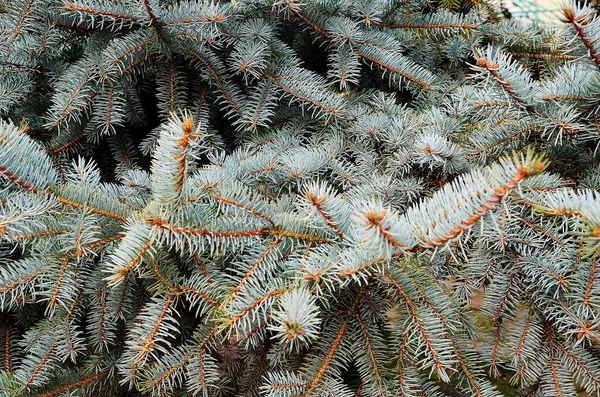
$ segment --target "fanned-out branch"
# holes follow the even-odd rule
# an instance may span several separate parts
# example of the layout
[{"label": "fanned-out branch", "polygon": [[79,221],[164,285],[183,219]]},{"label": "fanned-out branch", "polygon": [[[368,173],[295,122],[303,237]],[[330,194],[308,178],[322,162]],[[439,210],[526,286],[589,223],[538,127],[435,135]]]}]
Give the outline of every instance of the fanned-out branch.
[{"label": "fanned-out branch", "polygon": [[220,186],[211,193],[209,193],[211,201],[213,200],[221,208],[223,213],[235,213],[240,212],[254,215],[265,220],[270,224],[274,226],[275,222],[272,218],[274,217],[269,207],[269,202],[258,196],[255,196],[251,190],[243,185],[239,186],[234,186],[234,184],[221,183]]},{"label": "fanned-out branch", "polygon": [[280,228],[249,228],[246,222],[243,223],[238,220],[232,224],[231,222],[224,222],[218,225],[224,229],[211,228],[211,229],[194,227],[188,228],[169,224],[166,219],[158,216],[148,220],[152,225],[157,227],[160,232],[161,239],[175,239],[182,243],[175,244],[183,249],[184,245],[189,249],[196,251],[202,251],[208,246],[213,248],[224,243],[227,239],[230,243],[241,244],[249,243],[260,236],[274,236],[280,238],[285,238],[301,240],[318,243],[331,244],[332,241],[315,233],[306,233],[287,230]]},{"label": "fanned-out branch", "polygon": [[152,243],[150,239],[151,227],[145,223],[132,223],[126,226],[126,232],[124,237],[111,257],[111,267],[109,271],[111,274],[107,280],[112,284],[118,284],[124,280],[127,276],[143,259],[146,254],[152,254]]},{"label": "fanned-out branch", "polygon": [[100,381],[109,375],[109,371],[106,371],[73,381],[69,383],[65,383],[48,391],[32,394],[32,397],[50,397],[73,391],[80,389],[84,387],[89,387],[90,384]]},{"label": "fanned-out branch", "polygon": [[132,2],[119,1],[115,2],[102,0],[95,0],[91,1],[69,1],[64,3],[62,8],[73,22],[80,26],[107,28],[111,30],[119,30],[137,24],[143,24],[145,21],[139,9],[134,9],[133,14],[130,6]]},{"label": "fanned-out branch", "polygon": [[[377,395],[383,397],[389,394],[387,387],[383,379],[385,369],[384,365],[385,361],[385,355],[381,348],[385,345],[381,336],[374,327],[368,325],[358,313],[354,315],[362,336],[362,340],[357,341],[354,348],[356,359],[358,363],[362,381],[367,384],[372,395]],[[365,350],[367,354],[364,354]]]},{"label": "fanned-out branch", "polygon": [[325,183],[310,183],[305,186],[305,191],[301,201],[302,209],[306,211],[308,218],[313,219],[317,218],[317,212],[322,218],[324,223],[342,240],[346,239],[345,234],[349,232],[349,224],[348,226],[349,214],[346,205],[345,200],[334,192],[332,188]]},{"label": "fanned-out branch", "polygon": [[159,102],[158,106],[162,116],[166,118],[172,113],[177,111],[185,107],[188,101],[188,97],[187,93],[186,84],[187,83],[185,74],[181,68],[172,58],[160,71],[157,77],[158,88],[157,97]]},{"label": "fanned-out branch", "polygon": [[265,396],[272,397],[280,397],[282,394],[287,396],[302,395],[308,385],[301,376],[287,371],[282,373],[275,373],[269,372],[266,376],[265,385],[261,386],[261,390]]},{"label": "fanned-out branch", "polygon": [[[432,75],[428,71],[405,59],[398,53],[387,52],[379,47],[366,43],[363,44],[359,42],[353,49],[356,54],[363,59],[380,67],[385,71],[390,73],[392,76],[412,82],[418,86],[426,89],[430,89],[434,80]],[[287,7],[313,29],[328,39],[330,39],[340,45],[347,44],[338,41],[328,33],[324,27],[320,26],[318,22],[309,18],[304,10],[301,11],[299,6],[290,0],[286,0]]]},{"label": "fanned-out branch", "polygon": [[15,263],[11,267],[1,270],[3,275],[2,279],[3,281],[0,287],[0,307],[10,307],[20,303],[12,298],[18,296],[31,295],[33,291],[33,282],[44,273],[57,266],[57,262],[42,262],[34,261],[25,259]]},{"label": "fanned-out branch", "polygon": [[60,203],[68,207],[79,209],[86,209],[91,212],[94,213],[123,222],[131,215],[131,211],[129,207],[122,203],[115,197],[95,189],[90,189],[86,186],[77,186],[74,184],[63,184],[52,187],[52,193]]},{"label": "fanned-out branch", "polygon": [[326,83],[323,78],[313,72],[301,68],[293,67],[285,67],[272,74],[266,74],[266,77],[288,94],[302,102],[308,103],[313,109],[337,116],[342,116],[345,100],[341,97],[337,96],[326,89]]},{"label": "fanned-out branch", "polygon": [[390,282],[394,290],[399,296],[407,309],[410,317],[411,325],[405,332],[410,332],[419,336],[419,340],[418,344],[422,344],[425,348],[421,351],[427,356],[421,360],[420,364],[422,368],[428,368],[431,374],[435,370],[441,379],[447,381],[448,377],[446,370],[452,367],[456,360],[452,355],[452,346],[440,334],[440,324],[435,318],[426,322],[401,283],[395,275],[386,271],[384,275]]},{"label": "fanned-out branch", "polygon": [[437,192],[431,199],[409,209],[405,217],[415,228],[413,233],[420,241],[419,245],[423,247],[435,247],[446,243],[454,239],[479,221],[482,217],[525,179],[539,173],[545,169],[548,163],[542,156],[534,154],[532,150],[528,150],[525,154],[515,154],[511,157],[504,157],[499,162],[481,172],[473,172],[466,176],[458,178]]},{"label": "fanned-out branch", "polygon": [[205,70],[220,90],[223,98],[223,103],[227,104],[229,110],[227,115],[236,115],[239,117],[243,116],[242,107],[242,95],[238,87],[233,84],[227,76],[223,66],[218,58],[207,48],[197,49],[191,45],[182,47],[181,51],[191,56],[193,60],[197,61],[203,70]]},{"label": "fanned-out branch", "polygon": [[18,192],[8,195],[0,205],[0,240],[5,239],[11,241],[22,241],[39,237],[54,236],[72,231],[69,229],[63,229],[59,227],[52,227],[48,228],[43,222],[31,222],[32,219],[38,218],[42,218],[51,211],[56,209],[57,202],[48,196],[37,195],[33,196],[26,193]]},{"label": "fanned-out branch", "polygon": [[358,226],[354,232],[356,241],[363,246],[367,242],[371,244],[376,241],[385,246],[395,247],[406,251],[411,250],[416,244],[417,240],[409,233],[410,229],[410,225],[404,217],[400,217],[395,210],[391,209],[385,208],[379,200],[364,204],[365,209],[355,213],[355,222]]},{"label": "fanned-out branch", "polygon": [[253,274],[277,246],[281,240],[277,237],[272,243],[257,259],[246,273],[232,290],[226,300],[228,302],[235,299],[244,286],[249,280]]},{"label": "fanned-out branch", "polygon": [[55,86],[55,92],[52,105],[48,111],[47,120],[45,127],[50,128],[61,127],[72,121],[79,122],[90,109],[93,100],[101,91],[98,86],[99,74],[93,59],[88,59],[84,58],[80,62],[73,64],[66,70]]},{"label": "fanned-out branch", "polygon": [[8,13],[16,23],[14,26],[10,26],[11,30],[10,40],[18,40],[22,34],[27,25],[28,20],[33,19],[39,12],[39,4],[34,0],[21,0],[9,3]]},{"label": "fanned-out branch", "polygon": [[27,358],[23,361],[21,366],[14,372],[14,377],[20,381],[20,387],[13,392],[22,393],[29,388],[34,386],[38,386],[44,383],[48,376],[49,370],[53,362],[57,361],[60,333],[56,334],[57,330],[55,325],[50,322],[46,322],[46,324],[48,334],[44,335],[43,330],[36,330],[28,334],[29,340],[28,346],[24,349],[24,353],[27,354]]},{"label": "fanned-out branch", "polygon": [[486,128],[481,130],[476,130],[470,137],[470,142],[472,146],[469,151],[468,158],[480,158],[486,156],[493,156],[504,152],[509,148],[518,148],[522,141],[526,141],[528,137],[539,131],[543,130],[544,126],[539,119],[532,117],[524,117],[516,122],[506,123],[499,124],[490,129]]},{"label": "fanned-out branch", "polygon": [[38,144],[25,134],[24,130],[19,128],[10,122],[0,121],[0,174],[21,187],[36,193],[44,192],[59,179],[48,156]]},{"label": "fanned-out branch", "polygon": [[561,361],[572,373],[576,374],[578,381],[588,390],[600,390],[600,366],[597,358],[586,351],[580,348],[569,346],[568,349],[558,344],[554,345],[563,359]]},{"label": "fanned-out branch", "polygon": [[242,110],[242,116],[234,123],[252,132],[257,131],[257,128],[267,126],[269,121],[274,114],[274,110],[276,103],[276,93],[272,82],[270,80],[265,82],[261,82],[257,88],[258,95],[250,97]]},{"label": "fanned-out branch", "polygon": [[417,16],[412,16],[405,21],[396,21],[395,23],[383,26],[392,29],[417,29],[426,31],[430,35],[438,33],[444,35],[453,30],[463,30],[465,31],[476,30],[482,22],[482,14],[478,15],[471,13],[464,16],[459,14],[451,13],[445,10],[442,10],[435,13]]},{"label": "fanned-out branch", "polygon": [[423,69],[398,53],[388,52],[376,46],[365,44],[355,51],[363,59],[379,67],[385,72],[389,72],[392,78],[404,79],[414,84],[419,87],[426,89],[431,89],[436,80],[433,77],[428,71]]},{"label": "fanned-out branch", "polygon": [[141,312],[138,317],[137,326],[132,330],[127,348],[120,360],[120,368],[124,373],[125,379],[133,383],[137,382],[139,371],[151,357],[156,357],[156,351],[166,352],[170,344],[169,339],[173,336],[178,334],[178,330],[175,322],[172,316],[174,313],[174,295],[170,295],[165,298],[158,298],[149,303]]},{"label": "fanned-out branch", "polygon": [[336,48],[330,55],[328,61],[331,66],[328,72],[328,78],[338,83],[341,90],[345,91],[349,89],[351,85],[359,84],[360,72],[360,67],[359,56],[349,48],[344,46],[341,46]]},{"label": "fanned-out branch", "polygon": [[190,163],[208,148],[202,146],[206,137],[198,130],[194,128],[194,121],[189,113],[184,113],[180,118],[173,115],[170,122],[161,128],[160,137],[156,148],[154,152],[152,180],[152,190],[156,199],[165,203],[174,203],[181,199],[183,193],[187,190],[184,184]]},{"label": "fanned-out branch", "polygon": [[111,42],[102,52],[102,58],[105,60],[102,65],[105,72],[112,76],[117,76],[121,75],[126,71],[131,70],[134,66],[139,64],[138,60],[147,60],[147,55],[155,49],[153,45],[154,37],[144,30],[129,33]]},{"label": "fanned-out branch", "polygon": [[532,83],[528,74],[521,65],[514,62],[503,52],[499,49],[493,46],[489,46],[484,50],[479,50],[476,54],[477,60],[476,69],[492,77],[496,83],[502,87],[509,97],[519,105],[527,107],[532,105],[533,97]]},{"label": "fanned-out branch", "polygon": [[[204,3],[182,2],[184,3],[170,4],[163,14],[163,21],[166,26],[175,26],[182,25],[186,27],[197,28],[211,28],[215,25],[225,22],[231,15],[234,8],[232,4],[224,3]],[[200,11],[198,10],[197,6],[201,6]]]},{"label": "fanned-out branch", "polygon": [[566,64],[561,68],[561,72],[554,79],[545,81],[540,88],[541,100],[548,102],[553,101],[567,104],[575,102],[583,102],[587,105],[595,102],[595,98],[590,98],[589,93],[599,82],[599,76],[589,65],[571,64]]},{"label": "fanned-out branch", "polygon": [[307,290],[301,289],[296,289],[292,290],[283,290],[281,298],[279,300],[279,306],[272,316],[272,324],[267,329],[274,331],[279,338],[280,342],[289,344],[290,351],[299,350],[304,346],[309,346],[311,342],[317,338],[320,323],[319,310],[314,298]]},{"label": "fanned-out branch", "polygon": [[[336,333],[330,348],[322,361],[318,367],[316,372],[309,383],[305,393],[304,392],[304,397],[310,397],[320,385],[323,378],[327,372],[333,358],[337,351],[348,328],[351,318],[349,317],[342,323]],[[354,315],[366,289],[366,284],[358,292],[347,314],[350,316]]]},{"label": "fanned-out branch", "polygon": [[569,24],[576,33],[579,39],[588,52],[589,55],[598,66],[600,66],[600,59],[599,50],[596,46],[600,35],[600,20],[590,8],[584,6],[584,7],[571,8],[567,7],[563,8],[564,19],[562,21]]}]

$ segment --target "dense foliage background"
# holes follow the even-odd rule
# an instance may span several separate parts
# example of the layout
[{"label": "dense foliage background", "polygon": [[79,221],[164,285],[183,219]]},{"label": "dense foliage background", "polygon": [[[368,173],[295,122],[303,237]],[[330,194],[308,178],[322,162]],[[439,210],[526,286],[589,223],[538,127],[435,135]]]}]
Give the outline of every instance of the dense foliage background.
[{"label": "dense foliage background", "polygon": [[486,1],[250,0],[228,2],[149,0],[9,0],[0,7],[0,396],[373,396],[573,396],[600,391],[599,318],[600,182],[598,100],[600,96],[600,23],[593,9],[581,4],[565,5],[560,29],[504,20]]}]

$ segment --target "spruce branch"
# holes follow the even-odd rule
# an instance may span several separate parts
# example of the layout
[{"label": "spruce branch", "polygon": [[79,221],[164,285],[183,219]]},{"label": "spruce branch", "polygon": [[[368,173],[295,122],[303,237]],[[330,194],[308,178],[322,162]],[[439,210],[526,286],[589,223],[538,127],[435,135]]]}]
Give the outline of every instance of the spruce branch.
[{"label": "spruce branch", "polygon": [[593,36],[595,33],[595,29],[598,23],[597,17],[592,19],[589,18],[591,11],[585,8],[580,8],[574,9],[566,6],[563,10],[564,18],[563,22],[571,24],[585,47],[588,51],[590,56],[599,67],[600,65],[600,58],[594,46],[596,41],[593,37],[588,37],[588,30]]},{"label": "spruce branch", "polygon": [[598,163],[600,73],[597,69],[597,16],[589,6],[564,7],[564,30],[499,19],[486,2],[296,2],[292,0],[236,2],[145,0],[16,0],[0,6],[0,244],[0,394],[36,396],[89,395],[317,396],[430,396],[573,395],[600,391],[600,361],[595,347],[598,340],[600,221]]},{"label": "spruce branch", "polygon": [[[498,163],[486,170],[488,176],[480,175],[474,178],[468,177],[460,177],[442,189],[428,201],[412,208],[407,212],[406,217],[413,225],[419,225],[414,234],[421,240],[420,245],[424,247],[435,247],[452,240],[469,228],[479,220],[508,194],[519,186],[521,182],[527,178],[537,174],[547,168],[547,163],[544,158],[529,150],[524,154],[519,155],[514,154],[512,158],[508,157],[501,159]],[[448,203],[446,195],[450,192],[462,193],[462,199],[457,200],[454,204]],[[490,182],[476,187],[471,185],[473,180],[483,181],[488,178]],[[455,215],[460,211],[466,217],[458,223],[460,218]],[[450,210],[455,212],[451,217],[457,220],[451,219]]]}]

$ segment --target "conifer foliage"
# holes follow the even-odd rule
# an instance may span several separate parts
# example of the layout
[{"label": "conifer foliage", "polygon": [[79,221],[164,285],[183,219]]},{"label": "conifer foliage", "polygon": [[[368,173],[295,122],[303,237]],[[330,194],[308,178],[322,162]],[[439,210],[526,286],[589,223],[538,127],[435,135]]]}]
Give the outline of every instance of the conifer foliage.
[{"label": "conifer foliage", "polygon": [[569,396],[600,392],[600,184],[598,99],[600,95],[600,18],[587,6],[566,5],[561,27],[551,28],[500,20],[492,7],[483,1],[367,0],[238,0],[10,0],[0,2],[0,396],[349,396]]}]

